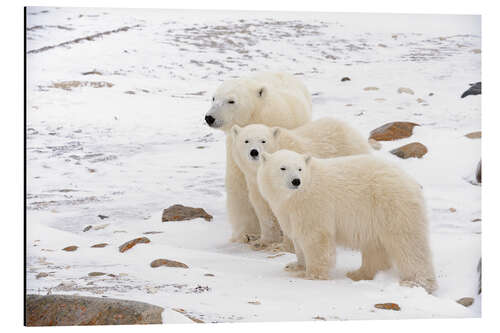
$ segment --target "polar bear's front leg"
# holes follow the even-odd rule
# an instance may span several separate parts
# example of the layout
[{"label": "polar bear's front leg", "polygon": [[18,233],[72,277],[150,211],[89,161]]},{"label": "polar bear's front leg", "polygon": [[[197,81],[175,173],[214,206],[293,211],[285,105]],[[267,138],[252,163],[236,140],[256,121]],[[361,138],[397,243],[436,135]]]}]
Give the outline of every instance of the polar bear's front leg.
[{"label": "polar bear's front leg", "polygon": [[277,220],[268,204],[260,193],[256,182],[246,181],[249,189],[249,197],[258,218],[261,232],[261,236],[259,240],[253,244],[254,248],[258,249],[267,247],[272,244],[280,242],[281,238],[281,230],[278,224]]},{"label": "polar bear's front leg", "polygon": [[298,242],[292,240],[293,244],[293,248],[294,247],[297,258],[297,262],[292,262],[286,265],[285,268],[286,271],[303,271],[307,268],[306,267],[303,251]]},{"label": "polar bear's front leg", "polygon": [[312,232],[307,235],[303,235],[303,239],[299,241],[299,246],[301,247],[304,254],[305,264],[306,270],[302,277],[315,280],[328,280],[330,268],[334,262],[336,253],[335,249],[335,245],[327,235],[317,232]]},{"label": "polar bear's front leg", "polygon": [[228,218],[233,230],[231,241],[236,242],[249,242],[258,238],[260,233],[260,227],[254,210],[249,200],[246,182],[244,175],[234,161],[231,153],[232,145],[228,136],[226,140],[226,168],[225,183],[227,195],[226,204],[227,204]]}]

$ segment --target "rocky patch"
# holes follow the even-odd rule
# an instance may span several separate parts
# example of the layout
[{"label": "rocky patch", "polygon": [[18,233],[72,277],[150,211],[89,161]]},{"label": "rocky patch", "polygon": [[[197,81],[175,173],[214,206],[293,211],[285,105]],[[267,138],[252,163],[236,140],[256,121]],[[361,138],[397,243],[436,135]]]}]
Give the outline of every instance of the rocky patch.
[{"label": "rocky patch", "polygon": [[373,139],[377,141],[390,141],[410,137],[413,133],[413,128],[420,125],[415,123],[409,122],[390,122],[379,127],[371,131],[369,139]]},{"label": "rocky patch", "polygon": [[162,266],[170,267],[185,268],[190,268],[185,264],[177,261],[165,259],[157,259],[152,262],[151,263],[150,265],[152,268],[156,268]]},{"label": "rocky patch", "polygon": [[466,137],[470,139],[480,139],[482,136],[482,132],[480,131],[475,131],[477,132],[472,132],[465,135],[465,137]]},{"label": "rocky patch", "polygon": [[424,156],[428,151],[427,147],[424,145],[418,142],[414,142],[389,151],[393,154],[399,157],[404,159],[411,158],[420,158]]},{"label": "rocky patch", "polygon": [[399,305],[395,303],[381,303],[379,304],[375,304],[374,307],[378,309],[390,310],[399,311],[401,310]]},{"label": "rocky patch", "polygon": [[202,208],[197,208],[189,207],[178,204],[171,206],[163,211],[162,222],[192,220],[190,219],[202,218],[208,221],[212,220],[213,216],[209,214]]},{"label": "rocky patch", "polygon": [[162,320],[161,315],[163,308],[145,303],[139,302],[107,298],[87,297],[64,295],[50,295],[46,296],[34,295],[28,295],[26,298],[26,326],[63,326],[86,325],[122,325],[145,324],[161,324]]},{"label": "rocky patch", "polygon": [[72,245],[70,246],[68,246],[62,249],[63,251],[72,252],[77,250],[78,248],[78,246]]},{"label": "rocky patch", "polygon": [[468,307],[472,305],[474,302],[474,298],[470,297],[464,297],[456,301],[458,303],[464,306],[464,307]]},{"label": "rocky patch", "polygon": [[129,250],[137,244],[142,243],[150,243],[150,240],[146,237],[140,237],[126,242],[119,247],[119,251],[122,253]]}]

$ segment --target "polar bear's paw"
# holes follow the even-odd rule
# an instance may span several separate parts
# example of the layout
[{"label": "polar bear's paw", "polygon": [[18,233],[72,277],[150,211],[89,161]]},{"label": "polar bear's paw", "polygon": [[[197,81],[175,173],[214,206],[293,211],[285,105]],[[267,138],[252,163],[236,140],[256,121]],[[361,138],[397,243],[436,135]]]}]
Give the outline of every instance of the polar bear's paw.
[{"label": "polar bear's paw", "polygon": [[285,271],[293,272],[304,271],[305,271],[305,266],[296,262],[292,262],[288,264],[284,267]]},{"label": "polar bear's paw", "polygon": [[328,280],[329,278],[328,274],[327,272],[311,271],[302,271],[304,272],[300,272],[297,276],[304,279],[311,280]]},{"label": "polar bear's paw", "polygon": [[255,241],[259,238],[259,236],[254,234],[249,234],[243,233],[245,234],[240,234],[232,237],[231,240],[231,242],[242,243],[251,243]]},{"label": "polar bear's paw", "polygon": [[432,294],[437,288],[437,284],[435,280],[431,279],[428,279],[424,281],[420,281],[404,280],[400,281],[400,285],[404,287],[414,288],[415,287],[422,287],[430,294]]},{"label": "polar bear's paw", "polygon": [[373,276],[369,274],[367,274],[364,270],[360,269],[353,271],[347,273],[346,276],[350,279],[354,281],[368,280],[372,280],[373,278]]}]

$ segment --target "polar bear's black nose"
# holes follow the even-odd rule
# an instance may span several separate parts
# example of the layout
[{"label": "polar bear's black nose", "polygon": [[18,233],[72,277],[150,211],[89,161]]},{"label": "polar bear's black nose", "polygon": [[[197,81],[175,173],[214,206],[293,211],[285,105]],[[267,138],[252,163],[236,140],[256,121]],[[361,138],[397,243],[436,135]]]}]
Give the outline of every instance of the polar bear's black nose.
[{"label": "polar bear's black nose", "polygon": [[250,154],[252,157],[256,157],[260,154],[259,153],[256,149],[252,149],[250,152]]},{"label": "polar bear's black nose", "polygon": [[206,121],[208,125],[212,125],[215,121],[215,118],[210,115],[206,115],[208,116],[205,116],[205,121]]},{"label": "polar bear's black nose", "polygon": [[293,179],[291,183],[295,186],[299,186],[301,182],[300,183],[300,179],[296,178],[297,179]]}]

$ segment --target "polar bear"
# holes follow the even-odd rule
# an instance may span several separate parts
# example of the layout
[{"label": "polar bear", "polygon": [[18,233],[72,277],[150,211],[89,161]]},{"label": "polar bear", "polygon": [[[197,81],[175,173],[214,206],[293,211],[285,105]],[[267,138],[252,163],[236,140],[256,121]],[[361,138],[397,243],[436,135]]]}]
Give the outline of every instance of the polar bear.
[{"label": "polar bear", "polygon": [[[253,243],[254,248],[263,248],[281,241],[281,231],[278,223],[268,204],[260,194],[257,184],[257,172],[259,164],[259,155],[263,152],[273,153],[281,149],[287,149],[302,153],[307,153],[315,157],[324,158],[370,153],[371,149],[367,141],[359,132],[344,122],[333,118],[321,118],[294,129],[290,130],[278,127],[270,127],[260,124],[249,125],[242,128],[237,125],[233,126],[231,132],[233,139],[232,151],[234,160],[244,174],[248,189],[250,201],[255,211],[260,224],[261,236],[259,241]],[[286,243],[283,248],[289,249]]]},{"label": "polar bear", "polygon": [[431,293],[437,288],[428,236],[428,226],[425,204],[419,184],[397,167],[370,154],[324,159],[319,159],[286,150],[281,150],[272,154],[262,153],[258,174],[258,186],[263,196],[269,203],[283,230],[293,241],[298,261],[290,264],[285,269],[292,271],[301,271],[300,276],[311,279],[326,279],[330,268],[335,265],[336,245],[360,250],[362,254],[362,265],[358,270],[348,273],[348,277],[355,281],[372,279],[378,271],[388,269],[394,264],[400,274],[400,285],[421,286]]},{"label": "polar bear", "polygon": [[[265,124],[269,126],[280,126],[286,128],[294,128],[311,121],[311,96],[307,89],[301,82],[291,75],[285,73],[263,72],[249,77],[230,80],[223,82],[212,97],[212,106],[205,116],[205,120],[210,127],[222,130],[227,134],[233,125],[244,126],[250,124]],[[226,168],[225,183],[227,194],[227,202],[228,218],[233,230],[231,241],[247,242],[259,236],[260,232],[258,220],[248,198],[248,191],[243,174],[235,163],[231,152],[232,146],[232,139],[231,135],[226,135]]]}]

